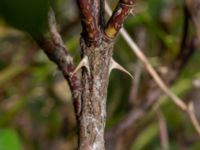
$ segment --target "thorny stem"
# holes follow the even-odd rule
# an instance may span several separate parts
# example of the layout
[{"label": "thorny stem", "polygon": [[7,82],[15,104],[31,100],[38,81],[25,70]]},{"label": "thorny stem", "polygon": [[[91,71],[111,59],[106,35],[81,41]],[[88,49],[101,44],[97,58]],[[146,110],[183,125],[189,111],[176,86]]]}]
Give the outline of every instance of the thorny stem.
[{"label": "thorny stem", "polygon": [[[82,42],[82,48],[84,55],[89,56],[89,66],[91,69],[91,77],[85,71],[83,74],[84,89],[82,89],[80,80],[75,75],[71,76],[74,70],[72,57],[69,55],[57,30],[56,25],[55,17],[52,10],[49,11],[49,17],[48,21],[50,37],[42,34],[40,36],[34,37],[37,42],[51,60],[58,65],[69,84],[72,92],[74,103],[75,111],[79,125],[80,131],[79,148],[85,150],[90,150],[104,149],[104,133],[106,110],[106,97],[110,62],[112,55],[113,43],[106,43],[103,34],[105,34],[108,38],[113,39],[116,37],[122,26],[125,19],[132,10],[133,8],[134,0],[120,0],[114,12],[108,22],[103,33],[100,30],[104,28],[103,25],[103,6],[104,1],[81,0],[77,0],[80,10],[83,29],[82,38],[84,39]],[[122,28],[121,32],[123,36],[129,43],[137,55],[145,65],[146,68],[163,91],[168,94],[180,108],[188,113],[192,121],[195,125],[196,129],[199,129],[193,111],[174,94],[168,88],[160,78],[136,44],[132,40],[126,31]],[[103,44],[103,47],[95,43],[98,41],[99,44]],[[101,68],[103,72],[99,71]],[[104,59],[101,58],[103,55]],[[83,107],[81,104],[82,100]]]},{"label": "thorny stem", "polygon": [[104,132],[106,115],[106,102],[109,73],[110,62],[112,59],[112,55],[114,40],[107,40],[113,38],[117,35],[117,31],[112,37],[104,34],[112,32],[112,25],[116,30],[116,31],[120,29],[124,20],[130,11],[133,1],[120,0],[118,6],[116,10],[122,10],[122,14],[113,14],[113,16],[108,23],[107,27],[110,28],[105,28],[106,32],[104,32],[104,0],[95,1],[93,0],[77,0],[80,11],[83,30],[81,38],[81,46],[83,54],[82,55],[83,57],[87,56],[88,58],[87,63],[85,63],[87,70],[83,70],[82,85],[80,79],[76,75],[73,63],[73,59],[67,51],[60,35],[57,30],[55,17],[52,9],[49,10],[48,27],[47,34],[42,32],[36,35],[32,35],[35,40],[38,44],[43,50],[51,61],[53,61],[59,68],[62,72],[65,78],[68,82],[70,86],[73,97],[73,101],[77,120],[77,124],[79,129],[79,150],[105,150]]},{"label": "thorny stem", "polygon": [[[33,36],[37,43],[42,48],[52,62],[53,61],[59,67],[70,86],[73,97],[73,101],[79,129],[79,150],[104,150],[104,132],[106,113],[106,99],[108,82],[110,61],[111,61],[114,41],[122,26],[124,21],[128,15],[132,11],[135,0],[120,0],[114,12],[104,28],[104,0],[95,1],[93,0],[77,0],[80,10],[82,25],[83,28],[81,45],[83,56],[88,56],[88,63],[91,74],[90,76],[85,69],[83,72],[83,88],[80,80],[74,73],[73,59],[67,51],[60,35],[57,30],[56,25],[55,17],[51,9],[49,13],[48,28],[49,35],[41,33],[36,36]],[[174,100],[175,104],[183,110],[188,112],[191,119],[197,128],[199,129],[198,123],[192,110],[188,108],[186,104],[183,102],[172,92],[168,88],[160,78],[154,69],[153,69],[148,60],[132,40],[126,31],[123,28],[121,32],[141,61],[144,63],[146,68],[163,91]]]},{"label": "thorny stem", "polygon": [[[81,17],[82,25],[81,48],[83,53],[82,55],[83,59],[87,57],[87,62],[85,67],[88,70],[83,70],[82,78],[83,86],[82,97],[81,99],[82,103],[79,126],[79,150],[105,150],[104,131],[106,119],[106,109],[107,89],[109,80],[109,74],[112,69],[116,68],[124,70],[122,67],[113,61],[112,56],[114,41],[113,39],[117,36],[117,32],[121,27],[125,18],[129,13],[132,8],[133,0],[120,0],[117,9],[116,7],[116,12],[104,28],[104,0],[94,1],[96,0],[77,0],[79,6]],[[116,32],[110,36],[110,33],[113,33],[113,27]]]}]

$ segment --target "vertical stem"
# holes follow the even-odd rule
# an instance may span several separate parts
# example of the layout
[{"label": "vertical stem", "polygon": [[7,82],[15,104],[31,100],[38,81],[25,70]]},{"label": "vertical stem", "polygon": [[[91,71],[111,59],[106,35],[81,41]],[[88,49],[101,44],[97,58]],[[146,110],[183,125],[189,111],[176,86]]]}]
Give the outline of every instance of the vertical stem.
[{"label": "vertical stem", "polygon": [[83,86],[81,98],[81,109],[78,122],[79,130],[79,150],[104,150],[105,148],[104,131],[106,119],[106,106],[107,90],[109,79],[109,74],[111,62],[113,47],[114,40],[121,27],[124,20],[131,11],[134,0],[120,0],[115,12],[106,25],[104,25],[104,0],[77,0],[81,16],[82,25],[83,29],[82,33],[81,42],[82,53],[84,58],[88,57],[88,62],[86,68],[89,68],[91,70],[83,70],[83,76],[82,80]]},{"label": "vertical stem", "polygon": [[83,81],[82,104],[82,108],[80,116],[79,146],[80,150],[104,150],[105,148],[104,135],[104,131],[106,119],[106,106],[107,90],[109,78],[109,70],[110,60],[112,56],[113,44],[109,44],[103,41],[99,46],[87,46],[84,40],[81,41],[82,48],[84,55],[88,56],[90,70],[91,74],[90,74],[85,70],[83,70]]}]

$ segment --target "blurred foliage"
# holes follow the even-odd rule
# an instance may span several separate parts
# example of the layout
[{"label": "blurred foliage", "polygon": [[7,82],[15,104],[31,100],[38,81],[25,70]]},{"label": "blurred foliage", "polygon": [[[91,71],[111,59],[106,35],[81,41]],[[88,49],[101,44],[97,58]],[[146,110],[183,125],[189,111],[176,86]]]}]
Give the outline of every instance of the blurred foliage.
[{"label": "blurred foliage", "polygon": [[22,146],[21,145],[18,134],[13,130],[11,129],[1,129],[0,132],[0,149],[3,150],[22,150]]},{"label": "blurred foliage", "polygon": [[[71,101],[71,94],[68,87],[61,74],[53,63],[51,63],[30,37],[23,31],[36,32],[45,27],[44,22],[47,16],[48,3],[47,0],[0,0],[0,106],[0,150],[19,150],[23,149],[28,150],[71,150],[76,149],[76,125],[74,113]],[[135,5],[136,13],[128,18],[125,23],[125,27],[133,38],[135,39],[156,69],[171,63],[179,51],[183,33],[184,19],[183,4],[183,0],[141,0]],[[150,87],[151,80],[146,71],[142,68],[138,90],[136,98],[130,98],[130,89],[134,84],[128,76],[118,71],[113,71],[110,77],[108,96],[108,112],[107,129],[113,128],[131,109],[130,101],[137,101],[137,99],[144,99],[141,103],[145,103],[145,95]],[[194,150],[200,149],[199,137],[198,137],[186,115],[179,110],[166,96],[161,96],[161,108],[165,117],[169,135],[169,144],[170,150],[177,150],[181,149]],[[70,53],[74,56],[76,65],[80,59],[80,54],[79,39],[81,31],[76,2],[72,0],[67,1],[63,0],[53,1],[57,19],[59,23],[59,28]],[[159,130],[159,125],[153,109],[136,125],[132,125],[135,130],[134,137],[130,137],[132,142],[128,145],[130,149],[139,150],[157,150],[161,149]],[[187,101],[194,97],[194,101],[197,107],[200,102],[198,94],[199,89],[195,90],[194,83],[200,76],[200,72],[199,68],[200,64],[200,56],[199,47],[172,87],[172,90],[179,96]],[[114,58],[134,75],[138,66],[138,61],[136,57],[132,52],[126,42],[119,36],[116,42],[114,54]],[[195,33],[194,27],[190,24],[187,44],[194,37]],[[113,8],[118,1],[110,0],[111,5]],[[200,114],[198,107],[195,113]]]},{"label": "blurred foliage", "polygon": [[30,1],[24,0],[1,0],[0,3],[0,15],[4,18],[6,22],[15,27],[19,29],[33,33],[33,32],[37,32],[44,28],[45,26],[45,22],[47,19],[48,4],[48,0],[28,0]]}]

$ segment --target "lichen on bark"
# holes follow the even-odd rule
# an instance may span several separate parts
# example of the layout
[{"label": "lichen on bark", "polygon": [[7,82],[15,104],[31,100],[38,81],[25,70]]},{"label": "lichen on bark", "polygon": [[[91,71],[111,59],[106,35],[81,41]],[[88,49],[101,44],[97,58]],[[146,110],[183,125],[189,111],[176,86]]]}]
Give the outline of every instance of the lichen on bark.
[{"label": "lichen on bark", "polygon": [[104,131],[106,119],[106,106],[107,92],[109,73],[109,65],[112,57],[113,43],[106,42],[103,37],[98,44],[92,45],[87,44],[83,38],[81,41],[81,47],[84,55],[88,56],[90,71],[91,75],[88,74],[87,70],[83,70],[83,77],[82,81],[83,85],[82,100],[82,108],[80,116],[80,137],[79,141],[80,145],[80,149],[85,149],[83,148],[94,150],[103,150],[105,146],[104,139]]}]

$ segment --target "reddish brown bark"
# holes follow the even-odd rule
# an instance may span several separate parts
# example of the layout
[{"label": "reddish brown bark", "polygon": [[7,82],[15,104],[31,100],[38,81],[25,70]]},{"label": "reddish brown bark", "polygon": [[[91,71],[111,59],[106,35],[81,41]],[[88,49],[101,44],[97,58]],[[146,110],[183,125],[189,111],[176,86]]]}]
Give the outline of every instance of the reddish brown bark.
[{"label": "reddish brown bark", "polygon": [[81,104],[81,90],[82,92],[81,82],[76,75],[72,76],[70,75],[73,73],[74,69],[73,59],[67,51],[59,34],[57,30],[54,13],[53,13],[51,9],[49,13],[49,19],[48,17],[49,23],[48,33],[49,32],[45,37],[45,34],[38,33],[35,37],[34,35],[33,37],[38,44],[44,51],[50,60],[54,62],[59,68],[62,72],[65,78],[68,82],[71,89],[76,117],[78,118],[78,116],[80,112]]},{"label": "reddish brown bark", "polygon": [[88,40],[93,41],[97,41],[100,35],[100,31],[99,20],[100,6],[100,1],[84,0],[77,0],[80,12],[82,25],[83,29],[84,29],[82,33],[83,37],[87,39]]},{"label": "reddish brown bark", "polygon": [[122,26],[124,22],[124,21],[126,18],[130,13],[133,9],[133,7],[135,0],[120,0],[114,12],[113,13],[113,14],[106,26],[105,31],[106,36],[112,39],[115,38]]}]

